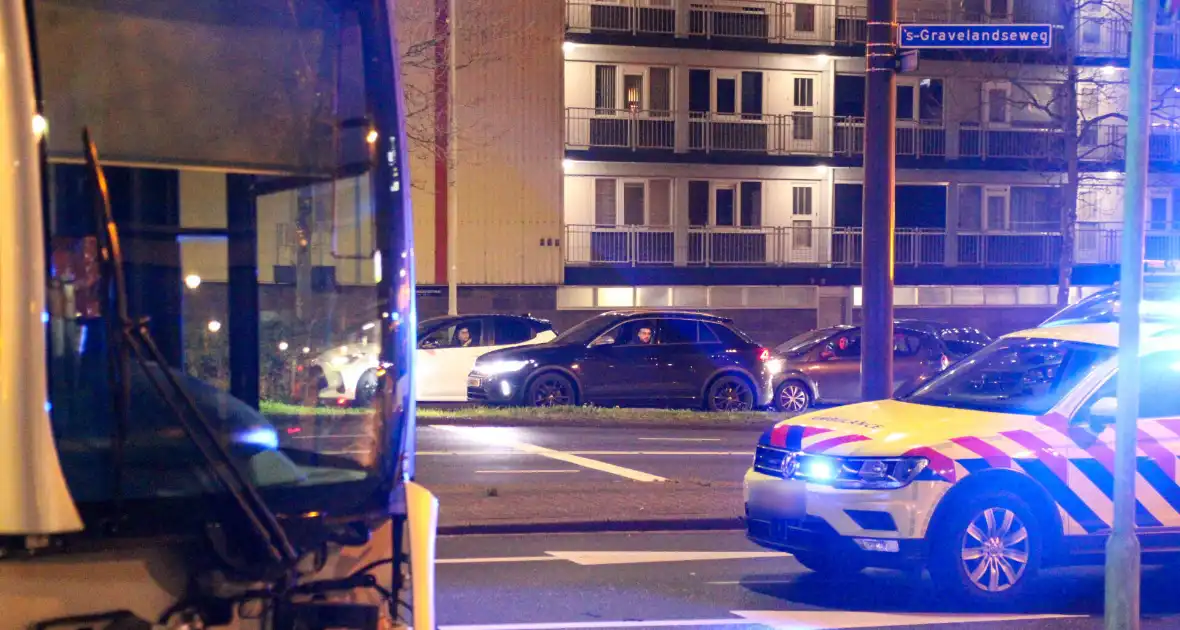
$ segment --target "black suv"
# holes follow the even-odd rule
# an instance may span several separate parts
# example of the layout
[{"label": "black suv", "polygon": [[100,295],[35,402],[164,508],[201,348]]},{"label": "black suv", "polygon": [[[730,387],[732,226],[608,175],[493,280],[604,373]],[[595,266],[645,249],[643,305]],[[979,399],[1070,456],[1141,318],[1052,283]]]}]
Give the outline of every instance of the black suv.
[{"label": "black suv", "polygon": [[733,326],[732,320],[698,312],[644,310],[607,312],[570,328],[549,344],[493,351],[480,357],[468,378],[468,400],[507,405],[542,406],[591,404],[602,405],[627,405],[702,406],[711,410],[738,411],[766,407],[771,401],[775,362],[769,352]]}]

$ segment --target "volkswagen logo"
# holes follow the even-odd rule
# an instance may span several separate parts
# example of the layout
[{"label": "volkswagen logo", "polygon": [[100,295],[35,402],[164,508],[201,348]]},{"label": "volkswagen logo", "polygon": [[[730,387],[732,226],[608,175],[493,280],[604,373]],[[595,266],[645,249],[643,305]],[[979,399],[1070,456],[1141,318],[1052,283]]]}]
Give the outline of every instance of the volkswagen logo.
[{"label": "volkswagen logo", "polygon": [[786,454],[782,462],[781,467],[782,474],[784,479],[791,479],[799,469],[799,454],[794,452]]}]

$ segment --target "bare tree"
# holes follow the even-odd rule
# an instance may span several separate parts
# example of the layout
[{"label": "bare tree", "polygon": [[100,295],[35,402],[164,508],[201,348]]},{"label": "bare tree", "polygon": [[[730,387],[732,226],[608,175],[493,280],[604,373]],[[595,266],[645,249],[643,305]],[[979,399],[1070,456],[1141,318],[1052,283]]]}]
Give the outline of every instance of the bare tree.
[{"label": "bare tree", "polygon": [[[1061,235],[1057,303],[1062,306],[1068,303],[1075,260],[1080,191],[1091,184],[1110,183],[1105,174],[1095,171],[1091,165],[1116,165],[1124,159],[1127,88],[1125,70],[1078,60],[1124,58],[1129,54],[1130,8],[1120,0],[1037,0],[1035,8],[1061,27],[1055,29],[1053,51],[999,55],[978,66],[982,72],[973,76],[981,82],[981,100],[987,104],[980,123],[987,125],[996,111],[1019,118],[1028,134],[1015,133],[1007,139],[1021,137],[1034,145],[1010,148],[1020,158],[1027,151],[1031,164],[1059,189]],[[1170,117],[1169,110],[1176,105],[1173,82],[1163,85],[1157,85],[1152,105],[1155,118]],[[1004,110],[993,110],[1000,101]]]},{"label": "bare tree", "polygon": [[[447,0],[398,0],[396,14],[405,95],[406,131],[413,161],[432,163],[439,159],[447,159],[449,141],[458,137],[460,147],[486,144],[502,132],[489,125],[489,117],[480,115],[480,109],[485,106],[486,96],[466,90],[456,104],[455,128],[449,130],[444,108],[437,107],[440,96],[435,77],[445,76],[450,62],[451,42],[447,30]],[[458,42],[456,64],[456,81],[460,91],[465,77],[485,71],[491,64],[517,62],[511,58],[514,47],[501,45],[508,40],[531,36],[529,32],[522,32],[519,23],[508,28],[505,14],[512,9],[512,0],[456,0]],[[524,29],[530,32],[534,27],[530,22]],[[421,188],[421,180],[415,180],[414,185]],[[449,86],[453,93],[457,86]]]}]

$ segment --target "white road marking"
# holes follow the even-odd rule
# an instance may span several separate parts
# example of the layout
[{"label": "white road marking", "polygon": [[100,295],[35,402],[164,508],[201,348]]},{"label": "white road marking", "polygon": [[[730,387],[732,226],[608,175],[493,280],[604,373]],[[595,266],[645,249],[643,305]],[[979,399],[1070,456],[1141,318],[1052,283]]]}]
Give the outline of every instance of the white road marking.
[{"label": "white road marking", "polygon": [[549,470],[480,470],[474,471],[478,474],[537,474],[560,473],[579,473],[579,470],[561,469],[551,469]]},{"label": "white road marking", "polygon": [[789,557],[789,554],[777,552],[746,551],[730,552],[633,551],[546,551],[544,556],[454,558],[436,560],[442,564],[487,564],[561,560],[584,566],[595,566],[700,561],[716,561],[746,559],[778,558]]},{"label": "white road marking", "polygon": [[935,626],[969,622],[992,622],[1074,618],[1082,617],[1075,615],[1006,615],[900,614],[829,610],[815,611],[732,611],[736,618],[702,619],[680,619],[616,621],[461,625],[439,626],[440,630],[562,630],[685,627],[721,627],[754,626],[775,628],[783,630],[810,630],[925,625]]},{"label": "white road marking", "polygon": [[563,559],[551,556],[522,556],[520,557],[497,557],[475,558],[458,558],[436,559],[436,564],[486,564],[509,563],[555,561]]},{"label": "white road marking", "polygon": [[354,438],[373,437],[372,435],[366,434],[331,434],[329,435],[296,435],[291,439],[315,439],[344,438]]},{"label": "white road marking", "polygon": [[593,566],[694,561],[714,561],[748,559],[777,558],[789,557],[789,555],[781,552],[745,551],[729,552],[638,551],[551,551],[545,553],[584,566]]},{"label": "white road marking", "polygon": [[[738,456],[753,457],[754,452],[748,451],[613,451],[609,450],[591,451],[561,451],[573,455],[624,456]],[[415,455],[422,456],[476,456],[499,455],[517,455],[528,454],[515,451],[418,451]]]},{"label": "white road marking", "polygon": [[684,442],[718,442],[722,440],[719,438],[684,438],[662,437],[639,437],[638,440],[643,441],[661,441]]},{"label": "white road marking", "polygon": [[514,430],[496,430],[500,428],[462,427],[450,425],[439,425],[437,429],[458,434],[473,440],[483,441],[494,445],[506,447],[527,453],[544,456],[556,460],[642,482],[665,482],[669,479],[640,471],[595,460],[519,441],[513,437]]},{"label": "white road marking", "polygon": [[731,613],[749,621],[774,628],[788,628],[795,630],[837,628],[842,629],[921,625],[933,625],[1031,620],[1073,618],[1082,617],[1082,615],[998,615],[976,614],[920,613],[887,613],[828,610],[809,610],[805,611],[731,611]]}]

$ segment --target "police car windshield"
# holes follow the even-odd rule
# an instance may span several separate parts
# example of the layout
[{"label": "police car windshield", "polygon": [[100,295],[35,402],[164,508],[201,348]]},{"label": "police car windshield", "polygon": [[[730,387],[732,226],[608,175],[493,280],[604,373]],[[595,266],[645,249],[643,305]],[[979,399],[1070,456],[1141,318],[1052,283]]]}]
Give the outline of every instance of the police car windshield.
[{"label": "police car windshield", "polygon": [[935,378],[904,399],[908,402],[926,405],[1028,415],[1040,415],[1048,412],[1093,369],[1116,354],[1116,349],[1104,346],[1047,339],[1013,339],[997,342]]}]

